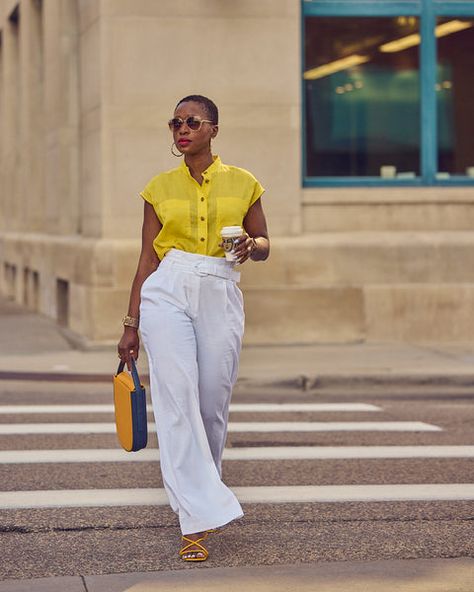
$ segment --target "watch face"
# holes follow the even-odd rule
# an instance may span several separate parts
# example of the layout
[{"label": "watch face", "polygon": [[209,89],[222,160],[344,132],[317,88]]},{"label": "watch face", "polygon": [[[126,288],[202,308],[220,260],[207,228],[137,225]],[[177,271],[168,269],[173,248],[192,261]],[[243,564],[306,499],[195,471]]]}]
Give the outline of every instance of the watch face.
[{"label": "watch face", "polygon": [[138,319],[128,316],[125,316],[122,322],[124,326],[130,326],[136,328],[138,328]]}]

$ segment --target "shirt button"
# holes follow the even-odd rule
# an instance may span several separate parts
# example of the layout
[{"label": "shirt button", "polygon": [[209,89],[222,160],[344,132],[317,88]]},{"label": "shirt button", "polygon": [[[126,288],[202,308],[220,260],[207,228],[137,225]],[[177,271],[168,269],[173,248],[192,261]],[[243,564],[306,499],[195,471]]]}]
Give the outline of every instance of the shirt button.
[{"label": "shirt button", "polygon": [[205,217],[201,216],[200,220],[201,218],[201,221],[203,221],[205,220]]},{"label": "shirt button", "polygon": [[201,239],[201,242],[203,242],[205,241],[205,238],[201,237],[200,241]]},{"label": "shirt button", "polygon": [[205,201],[204,200],[204,197],[201,197],[201,202]]},{"label": "shirt button", "polygon": [[209,183],[209,179],[205,179],[205,183]]}]

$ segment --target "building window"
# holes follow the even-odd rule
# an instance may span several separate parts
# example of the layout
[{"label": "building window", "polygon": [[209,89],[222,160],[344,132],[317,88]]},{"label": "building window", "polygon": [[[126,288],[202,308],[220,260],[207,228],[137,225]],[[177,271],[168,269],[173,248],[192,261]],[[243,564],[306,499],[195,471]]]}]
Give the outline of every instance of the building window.
[{"label": "building window", "polygon": [[307,176],[374,176],[391,177],[397,174],[420,175],[419,45],[402,52],[392,50],[391,41],[400,37],[419,34],[418,19],[414,17],[382,18],[327,18],[309,17],[306,22],[306,69],[304,74],[306,94],[307,140]]},{"label": "building window", "polygon": [[436,84],[438,135],[437,139],[438,151],[438,176],[444,177],[454,175],[467,175],[474,178],[474,19],[453,19],[448,17],[438,18],[437,30],[452,27],[453,33],[437,38],[437,79]]},{"label": "building window", "polygon": [[7,299],[16,300],[17,284],[17,268],[15,264],[4,263],[4,277],[6,292]]},{"label": "building window", "polygon": [[304,149],[303,176],[305,185],[387,185],[474,184],[474,179],[474,13],[474,1],[407,0],[403,3],[386,0],[367,0],[361,3],[350,0],[304,0],[303,5],[303,135]]},{"label": "building window", "polygon": [[65,280],[58,278],[56,282],[56,297],[57,317],[57,321],[59,325],[64,326],[69,326],[69,282]]}]

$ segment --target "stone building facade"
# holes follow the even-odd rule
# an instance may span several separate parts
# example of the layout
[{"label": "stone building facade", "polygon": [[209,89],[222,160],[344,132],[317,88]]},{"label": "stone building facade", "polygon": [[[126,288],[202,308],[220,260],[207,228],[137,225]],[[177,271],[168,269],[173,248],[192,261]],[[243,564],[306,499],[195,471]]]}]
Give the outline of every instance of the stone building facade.
[{"label": "stone building facade", "polygon": [[177,165],[170,151],[171,138],[166,124],[178,99],[193,92],[208,95],[220,106],[220,132],[213,149],[224,161],[250,169],[266,188],[264,202],[272,238],[272,258],[265,264],[246,264],[241,285],[246,297],[247,343],[298,343],[367,340],[470,341],[474,327],[474,270],[473,261],[474,187],[469,182],[451,186],[304,186],[302,173],[303,143],[301,44],[303,3],[292,0],[0,0],[0,114],[1,138],[0,241],[0,292],[55,319],[84,343],[112,343],[118,338],[139,251],[143,205],[137,194],[154,174]]}]

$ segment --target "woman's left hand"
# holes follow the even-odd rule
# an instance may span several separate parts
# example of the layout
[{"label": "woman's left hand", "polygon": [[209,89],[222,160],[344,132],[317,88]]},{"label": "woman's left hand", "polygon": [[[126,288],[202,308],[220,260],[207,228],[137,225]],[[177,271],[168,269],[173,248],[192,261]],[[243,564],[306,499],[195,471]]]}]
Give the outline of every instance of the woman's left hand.
[{"label": "woman's left hand", "polygon": [[235,241],[235,245],[233,251],[237,259],[237,263],[240,264],[244,263],[251,255],[257,247],[255,239],[250,237],[245,231],[242,236]]}]

